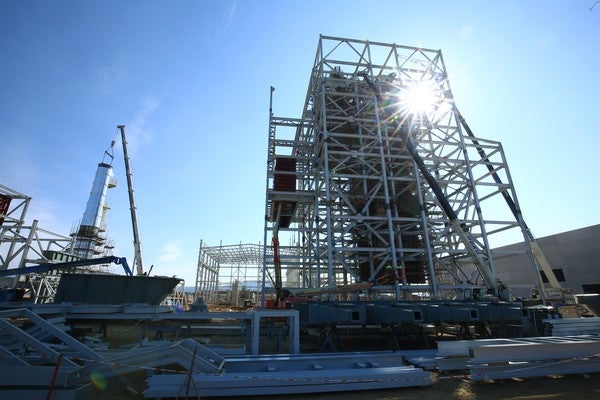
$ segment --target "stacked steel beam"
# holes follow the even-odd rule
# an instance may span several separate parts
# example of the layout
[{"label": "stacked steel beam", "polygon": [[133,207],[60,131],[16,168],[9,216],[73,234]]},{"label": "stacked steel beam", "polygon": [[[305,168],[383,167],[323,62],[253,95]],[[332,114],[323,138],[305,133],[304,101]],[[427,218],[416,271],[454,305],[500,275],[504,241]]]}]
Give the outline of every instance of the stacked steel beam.
[{"label": "stacked steel beam", "polygon": [[518,339],[503,339],[452,341],[438,341],[438,370],[469,370],[471,379],[478,380],[542,376],[600,372],[600,337],[596,335],[582,335],[578,336],[552,337],[542,337]]}]

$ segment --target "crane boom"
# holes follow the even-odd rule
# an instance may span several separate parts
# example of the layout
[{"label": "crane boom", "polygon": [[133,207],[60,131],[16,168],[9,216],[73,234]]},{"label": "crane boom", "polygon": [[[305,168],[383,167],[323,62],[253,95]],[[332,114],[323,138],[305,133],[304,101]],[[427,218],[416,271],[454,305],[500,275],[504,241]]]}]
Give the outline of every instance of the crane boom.
[{"label": "crane boom", "polygon": [[127,143],[125,133],[125,125],[118,125],[117,127],[121,133],[124,157],[128,187],[133,233],[134,253],[134,265],[137,275],[143,275],[144,273],[142,263],[141,245],[139,237],[137,218],[133,187],[131,169],[130,171],[129,159],[127,149]]}]

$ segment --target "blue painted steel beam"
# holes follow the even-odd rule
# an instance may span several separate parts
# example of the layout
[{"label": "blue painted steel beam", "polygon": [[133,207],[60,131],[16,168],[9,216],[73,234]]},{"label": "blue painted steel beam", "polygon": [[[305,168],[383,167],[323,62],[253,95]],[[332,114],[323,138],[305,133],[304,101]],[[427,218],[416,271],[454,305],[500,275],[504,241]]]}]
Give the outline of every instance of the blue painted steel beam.
[{"label": "blue painted steel beam", "polygon": [[520,321],[524,318],[523,310],[520,303],[489,303],[434,301],[412,302],[378,301],[359,302],[323,302],[303,303],[295,304],[300,313],[301,323],[305,326],[330,325],[384,325],[408,323],[460,323]]}]

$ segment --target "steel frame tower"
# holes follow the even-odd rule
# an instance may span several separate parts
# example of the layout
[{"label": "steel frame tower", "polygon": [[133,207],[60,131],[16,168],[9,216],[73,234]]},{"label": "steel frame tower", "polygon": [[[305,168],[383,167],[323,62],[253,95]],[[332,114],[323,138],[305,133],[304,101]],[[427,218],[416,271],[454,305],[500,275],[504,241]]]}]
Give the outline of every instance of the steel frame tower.
[{"label": "steel frame tower", "polygon": [[201,298],[208,303],[213,303],[217,301],[218,284],[219,276],[219,261],[206,251],[206,247],[201,239],[200,243],[194,295],[194,299]]},{"label": "steel frame tower", "polygon": [[[519,206],[500,142],[474,137],[456,107],[440,51],[392,44],[322,36],[319,42],[301,118],[280,118],[270,112],[265,212],[263,280],[275,266],[268,240],[274,231],[289,233],[291,246],[280,256],[281,268],[300,268],[304,287],[329,289],[358,282],[371,282],[376,293],[387,298],[407,299],[415,295],[432,298],[470,298],[478,293],[475,289],[490,289],[496,279],[490,247],[490,236],[508,233],[519,225],[506,206],[507,197]],[[427,92],[419,107],[415,107],[414,93],[419,90]]]},{"label": "steel frame tower", "polygon": [[216,303],[218,299],[219,284],[230,288],[231,305],[238,305],[238,292],[242,290],[258,291],[255,287],[257,283],[259,272],[263,263],[262,251],[263,247],[259,244],[243,244],[211,246],[206,246],[202,240],[200,243],[198,265],[194,298],[202,297],[207,303]]}]

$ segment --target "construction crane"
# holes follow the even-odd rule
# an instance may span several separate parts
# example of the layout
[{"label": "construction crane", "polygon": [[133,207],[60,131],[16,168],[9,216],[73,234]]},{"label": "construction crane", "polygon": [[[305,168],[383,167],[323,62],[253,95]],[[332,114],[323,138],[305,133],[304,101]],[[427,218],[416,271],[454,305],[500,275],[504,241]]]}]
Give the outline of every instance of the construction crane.
[{"label": "construction crane", "polygon": [[138,229],[137,217],[131,171],[130,169],[129,160],[127,149],[127,143],[125,133],[125,125],[118,125],[117,127],[120,131],[122,139],[124,158],[128,188],[133,232],[134,254],[134,260],[133,265],[138,276],[144,275],[142,261],[141,246]]},{"label": "construction crane", "polygon": [[[419,154],[416,146],[410,134],[410,130],[412,119],[410,114],[401,119],[388,114],[390,113],[381,106],[381,111],[388,121],[395,122],[396,126],[396,132],[406,145],[408,151],[439,202],[440,206],[448,218],[451,226],[460,239],[469,255],[483,278],[486,288],[501,300],[510,301],[512,296],[510,291],[497,277],[495,273],[490,267],[489,263],[482,251],[478,248],[474,239],[461,222],[450,204],[441,187],[435,178],[429,171],[422,158]],[[381,93],[371,80],[367,74],[362,74],[363,78],[375,96],[376,102],[376,108],[384,104]]]}]

